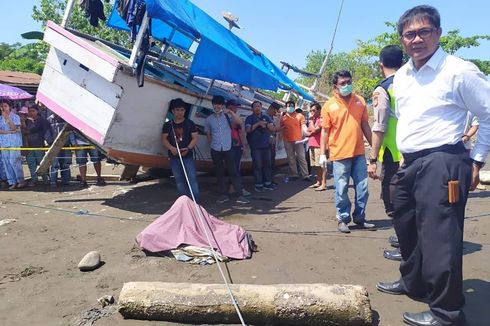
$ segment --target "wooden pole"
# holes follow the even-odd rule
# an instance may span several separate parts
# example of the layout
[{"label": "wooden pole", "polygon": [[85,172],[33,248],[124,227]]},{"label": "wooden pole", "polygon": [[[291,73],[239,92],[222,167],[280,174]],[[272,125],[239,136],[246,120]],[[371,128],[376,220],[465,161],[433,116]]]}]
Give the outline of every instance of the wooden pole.
[{"label": "wooden pole", "polygon": [[52,163],[53,159],[58,155],[62,148],[66,143],[70,134],[72,129],[70,125],[66,124],[65,125],[53,143],[44,156],[41,162],[36,171],[37,175],[42,175],[47,172]]},{"label": "wooden pole", "polygon": [[143,37],[149,24],[149,18],[147,12],[145,12],[143,19],[136,37],[135,43],[132,50],[128,64],[131,68],[136,68],[135,65],[138,53],[140,49],[143,39]]},{"label": "wooden pole", "polygon": [[75,0],[68,0],[65,10],[63,18],[61,23],[61,27],[65,28],[69,21],[69,19],[73,10],[73,5],[74,7]]},{"label": "wooden pole", "polygon": [[119,178],[119,181],[124,180],[130,180],[134,178],[139,170],[140,166],[138,165],[134,165],[126,164],[125,163],[124,168]]},{"label": "wooden pole", "polygon": [[[372,313],[366,288],[358,285],[296,284],[255,285],[247,284],[232,284],[231,289],[246,323],[253,324],[284,325],[337,325],[366,326],[372,324]],[[187,323],[240,323],[239,319],[224,284],[201,284],[150,282],[132,282],[125,283],[119,297],[119,312],[126,318],[146,320],[156,320]]]}]

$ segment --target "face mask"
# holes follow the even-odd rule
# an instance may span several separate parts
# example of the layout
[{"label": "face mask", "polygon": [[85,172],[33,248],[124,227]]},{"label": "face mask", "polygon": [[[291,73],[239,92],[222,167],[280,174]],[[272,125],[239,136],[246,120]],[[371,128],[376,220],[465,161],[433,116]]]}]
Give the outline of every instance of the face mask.
[{"label": "face mask", "polygon": [[353,88],[352,84],[348,84],[350,85],[347,85],[339,87],[339,91],[340,95],[345,96],[347,96],[351,94],[353,90]]},{"label": "face mask", "polygon": [[213,108],[215,113],[217,114],[221,113],[222,109],[221,107],[219,108]]},{"label": "face mask", "polygon": [[290,114],[293,113],[295,111],[294,107],[287,107],[286,111],[288,111],[286,112]]}]

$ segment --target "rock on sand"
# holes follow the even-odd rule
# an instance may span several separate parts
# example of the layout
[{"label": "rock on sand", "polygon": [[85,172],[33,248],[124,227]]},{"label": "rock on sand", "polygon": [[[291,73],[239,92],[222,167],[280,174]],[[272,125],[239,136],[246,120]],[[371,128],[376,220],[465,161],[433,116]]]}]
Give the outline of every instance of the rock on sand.
[{"label": "rock on sand", "polygon": [[78,264],[78,268],[82,271],[90,271],[94,270],[100,266],[101,259],[100,255],[98,251],[92,251],[88,253],[87,253]]}]

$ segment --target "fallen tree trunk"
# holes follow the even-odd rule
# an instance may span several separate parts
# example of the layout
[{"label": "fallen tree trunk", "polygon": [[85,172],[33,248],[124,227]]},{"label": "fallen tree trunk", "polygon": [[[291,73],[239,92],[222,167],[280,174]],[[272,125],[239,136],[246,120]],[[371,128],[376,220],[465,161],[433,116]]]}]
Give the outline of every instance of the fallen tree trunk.
[{"label": "fallen tree trunk", "polygon": [[[296,284],[257,285],[239,284],[232,284],[231,288],[246,324],[307,325],[372,325],[372,313],[366,288],[358,285]],[[126,318],[149,320],[157,320],[187,323],[240,323],[239,319],[225,286],[221,284],[201,284],[150,282],[131,282],[124,285],[119,298],[119,312]]]}]

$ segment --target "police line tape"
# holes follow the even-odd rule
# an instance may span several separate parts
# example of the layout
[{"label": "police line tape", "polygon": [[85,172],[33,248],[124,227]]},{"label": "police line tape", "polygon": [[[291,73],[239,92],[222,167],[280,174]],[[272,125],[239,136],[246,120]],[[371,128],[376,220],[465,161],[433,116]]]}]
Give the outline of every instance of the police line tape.
[{"label": "police line tape", "polygon": [[[43,150],[47,150],[50,148],[48,147],[27,148],[19,147],[8,147],[6,148],[0,147],[0,150],[23,151],[30,151]],[[60,149],[67,150],[75,150],[92,149],[96,149],[96,147],[94,146],[77,146],[75,147],[63,147]]]}]

